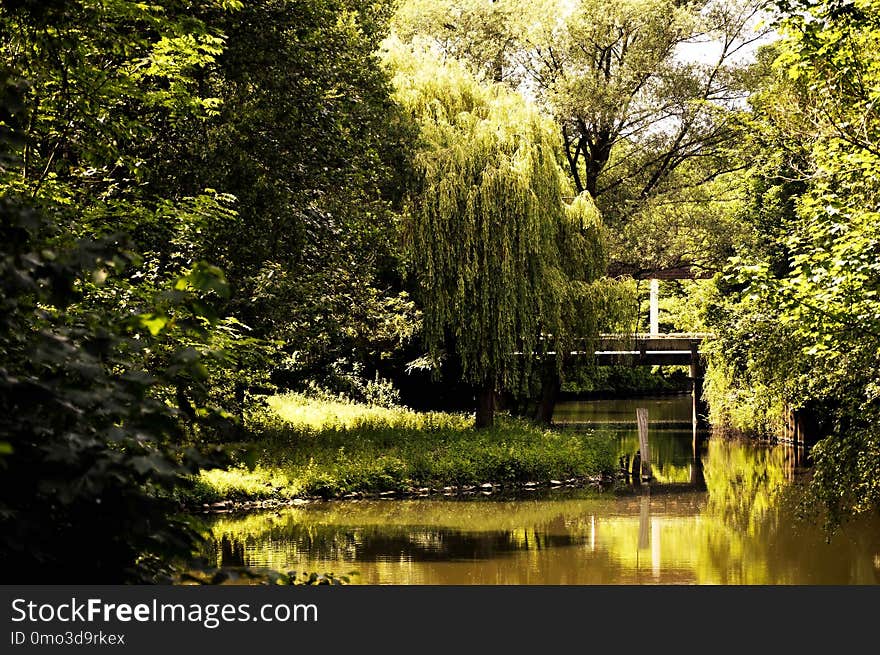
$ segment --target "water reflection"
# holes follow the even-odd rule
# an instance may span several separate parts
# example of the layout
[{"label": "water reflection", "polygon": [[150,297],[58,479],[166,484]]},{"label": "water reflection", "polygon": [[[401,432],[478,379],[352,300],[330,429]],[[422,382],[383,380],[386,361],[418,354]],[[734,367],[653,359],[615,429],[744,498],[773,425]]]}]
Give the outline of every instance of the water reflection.
[{"label": "water reflection", "polygon": [[[283,570],[359,572],[359,582],[371,584],[732,584],[874,584],[880,582],[880,526],[877,521],[850,525],[829,544],[819,528],[797,522],[774,488],[785,481],[782,447],[752,454],[746,446],[711,441],[704,462],[709,493],[682,489],[682,485],[643,485],[644,492],[616,497],[569,491],[523,501],[451,501],[431,500],[332,502],[240,517],[216,517],[212,524],[213,545],[210,554],[218,565],[245,565]],[[728,478],[718,475],[729,465],[733,474]]]},{"label": "water reflection", "polygon": [[636,408],[643,407],[648,410],[651,453],[651,469],[654,480],[661,483],[701,483],[700,470],[702,456],[705,450],[706,434],[696,429],[692,419],[692,401],[689,395],[616,400],[591,400],[561,403],[554,414],[554,423],[565,429],[586,429],[597,428],[615,433],[618,441],[618,458],[623,459],[622,466],[628,469],[639,446],[638,432],[636,422]]},{"label": "water reflection", "polygon": [[[210,527],[213,539],[207,555],[219,565],[246,565],[258,568],[345,573],[357,569],[360,583],[375,584],[880,584],[880,519],[850,523],[828,543],[821,528],[797,521],[788,496],[803,455],[783,446],[769,447],[713,439],[695,446],[690,429],[651,429],[655,481],[615,494],[567,490],[521,500],[479,500],[335,501],[264,513],[214,517]],[[621,454],[637,447],[637,439],[623,426],[619,442]],[[634,407],[605,408],[607,414],[634,415]],[[654,416],[663,416],[659,405]]]},{"label": "water reflection", "polygon": [[754,533],[759,527],[763,528],[777,508],[776,497],[786,489],[786,483],[794,473],[788,470],[784,446],[771,447],[718,440],[712,440],[709,445],[708,454],[704,461],[704,477],[708,493],[707,515],[738,532]]}]

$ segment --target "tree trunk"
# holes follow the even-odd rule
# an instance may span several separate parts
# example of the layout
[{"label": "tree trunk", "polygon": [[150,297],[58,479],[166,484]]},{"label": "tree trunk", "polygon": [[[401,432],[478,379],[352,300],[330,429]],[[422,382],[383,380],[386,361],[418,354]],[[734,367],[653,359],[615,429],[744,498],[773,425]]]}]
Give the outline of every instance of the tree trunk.
[{"label": "tree trunk", "polygon": [[494,60],[492,65],[492,69],[493,81],[497,83],[503,83],[503,55],[500,51],[496,56]]},{"label": "tree trunk", "polygon": [[495,389],[493,384],[489,383],[480,388],[477,393],[477,406],[475,422],[475,427],[478,429],[491,428],[494,424],[495,400]]},{"label": "tree trunk", "polygon": [[555,361],[552,361],[544,364],[544,370],[542,376],[541,398],[536,413],[536,420],[543,424],[548,426],[552,424],[553,415],[561,385],[561,383]]},{"label": "tree trunk", "polygon": [[244,417],[246,386],[244,382],[239,379],[237,379],[234,384],[234,392],[235,410],[238,417],[241,422],[244,422]]}]

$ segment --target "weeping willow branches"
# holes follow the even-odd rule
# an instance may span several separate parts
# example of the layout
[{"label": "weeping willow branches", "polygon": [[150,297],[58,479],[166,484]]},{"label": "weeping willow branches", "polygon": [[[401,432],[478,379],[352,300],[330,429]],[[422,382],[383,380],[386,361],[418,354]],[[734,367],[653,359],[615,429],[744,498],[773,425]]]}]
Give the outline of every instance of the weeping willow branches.
[{"label": "weeping willow branches", "polygon": [[598,329],[597,314],[603,285],[595,283],[605,269],[598,212],[587,194],[574,198],[561,164],[560,146],[554,126],[517,94],[501,86],[482,83],[454,62],[441,63],[430,56],[395,46],[387,58],[396,71],[395,83],[399,101],[413,114],[421,129],[422,147],[417,159],[422,185],[413,198],[406,232],[424,311],[424,333],[431,355],[437,359],[442,351],[453,349],[460,359],[465,380],[482,388],[511,388],[528,375],[535,358],[561,352],[561,346],[570,336],[591,336]]}]

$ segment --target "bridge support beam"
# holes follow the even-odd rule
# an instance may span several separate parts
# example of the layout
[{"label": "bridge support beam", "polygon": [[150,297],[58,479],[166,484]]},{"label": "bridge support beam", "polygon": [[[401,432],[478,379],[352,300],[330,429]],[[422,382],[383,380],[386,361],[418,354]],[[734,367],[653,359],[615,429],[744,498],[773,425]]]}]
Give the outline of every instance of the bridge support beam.
[{"label": "bridge support beam", "polygon": [[692,411],[693,423],[695,432],[708,429],[709,425],[708,416],[708,406],[703,397],[703,386],[705,374],[705,365],[698,351],[697,344],[691,345],[690,378],[692,385]]}]

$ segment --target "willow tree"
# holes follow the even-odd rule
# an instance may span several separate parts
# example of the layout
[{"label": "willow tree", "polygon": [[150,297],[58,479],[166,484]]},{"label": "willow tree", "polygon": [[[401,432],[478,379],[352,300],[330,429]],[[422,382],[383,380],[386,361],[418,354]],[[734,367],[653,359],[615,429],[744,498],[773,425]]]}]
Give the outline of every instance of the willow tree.
[{"label": "willow tree", "polygon": [[517,387],[530,375],[535,360],[552,361],[570,335],[591,335],[597,330],[597,312],[589,308],[599,296],[596,281],[604,268],[597,209],[586,195],[574,199],[561,164],[560,145],[553,125],[517,94],[500,85],[480,82],[457,63],[438,63],[437,58],[398,47],[389,56],[398,73],[395,79],[398,98],[420,125],[422,147],[416,158],[422,184],[412,199],[407,234],[424,313],[424,335],[430,355],[436,363],[449,353],[460,359],[463,379],[478,389],[477,427],[492,425],[496,390]]}]

